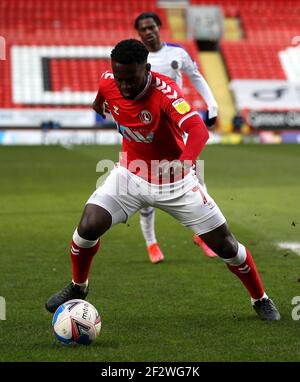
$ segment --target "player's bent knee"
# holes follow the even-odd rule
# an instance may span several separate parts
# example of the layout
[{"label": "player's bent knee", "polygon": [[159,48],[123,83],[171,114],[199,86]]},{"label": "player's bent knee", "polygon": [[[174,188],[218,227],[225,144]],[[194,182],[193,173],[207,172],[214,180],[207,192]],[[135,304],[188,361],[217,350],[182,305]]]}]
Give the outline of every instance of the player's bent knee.
[{"label": "player's bent knee", "polygon": [[96,240],[107,231],[110,227],[112,223],[112,218],[109,212],[103,208],[96,205],[87,205],[82,216],[80,223],[78,227],[78,232],[80,236],[88,240]]},{"label": "player's bent knee", "polygon": [[221,246],[220,251],[221,252],[220,256],[224,258],[230,258],[235,257],[238,251],[238,244],[236,240],[232,235],[229,235],[224,238],[224,239]]}]

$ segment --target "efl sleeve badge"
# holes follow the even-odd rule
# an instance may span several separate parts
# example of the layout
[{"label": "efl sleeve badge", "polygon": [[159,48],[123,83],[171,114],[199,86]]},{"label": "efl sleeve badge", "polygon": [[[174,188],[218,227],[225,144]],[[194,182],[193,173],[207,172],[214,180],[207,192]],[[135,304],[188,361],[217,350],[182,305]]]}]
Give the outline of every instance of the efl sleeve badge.
[{"label": "efl sleeve badge", "polygon": [[172,103],[172,105],[176,110],[179,114],[184,114],[190,111],[191,110],[191,106],[182,98],[180,98]]}]

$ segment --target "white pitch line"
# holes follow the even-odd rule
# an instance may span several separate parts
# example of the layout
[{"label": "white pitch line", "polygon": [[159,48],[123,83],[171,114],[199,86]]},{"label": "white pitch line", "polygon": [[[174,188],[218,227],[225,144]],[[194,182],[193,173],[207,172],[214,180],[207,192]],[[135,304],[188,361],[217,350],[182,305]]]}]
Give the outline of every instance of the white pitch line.
[{"label": "white pitch line", "polygon": [[294,252],[298,255],[300,256],[300,242],[281,242],[277,243],[278,247],[282,249],[286,249],[290,250]]}]

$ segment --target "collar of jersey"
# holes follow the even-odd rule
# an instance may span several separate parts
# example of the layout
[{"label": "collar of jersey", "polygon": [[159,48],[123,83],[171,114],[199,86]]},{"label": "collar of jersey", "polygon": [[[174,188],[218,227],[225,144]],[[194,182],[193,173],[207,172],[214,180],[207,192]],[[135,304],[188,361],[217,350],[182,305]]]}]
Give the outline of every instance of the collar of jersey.
[{"label": "collar of jersey", "polygon": [[157,54],[162,51],[166,46],[167,48],[167,42],[162,42],[162,44],[161,48],[157,51],[153,52],[149,52],[149,54],[153,54],[153,55]]},{"label": "collar of jersey", "polygon": [[151,84],[152,80],[152,76],[151,72],[149,73],[148,74],[147,82],[144,88],[134,99],[135,100],[137,100],[143,97],[149,88]]}]

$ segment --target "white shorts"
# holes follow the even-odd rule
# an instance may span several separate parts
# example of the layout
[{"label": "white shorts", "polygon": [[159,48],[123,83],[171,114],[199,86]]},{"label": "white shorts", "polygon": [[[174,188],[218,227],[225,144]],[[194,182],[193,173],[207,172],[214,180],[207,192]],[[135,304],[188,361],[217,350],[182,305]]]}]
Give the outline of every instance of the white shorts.
[{"label": "white shorts", "polygon": [[95,204],[107,210],[112,215],[112,224],[124,222],[136,212],[144,207],[151,206],[159,208],[168,213],[184,225],[192,229],[195,234],[200,235],[211,231],[224,224],[226,220],[222,213],[214,201],[203,188],[192,170],[181,180],[170,184],[160,185],[152,184],[137,176],[130,172],[125,168],[117,165],[110,173],[103,184],[94,192],[88,200],[86,204]]}]

